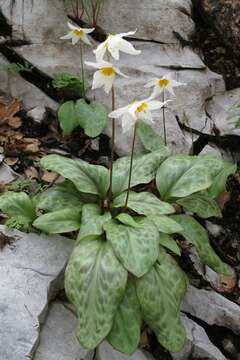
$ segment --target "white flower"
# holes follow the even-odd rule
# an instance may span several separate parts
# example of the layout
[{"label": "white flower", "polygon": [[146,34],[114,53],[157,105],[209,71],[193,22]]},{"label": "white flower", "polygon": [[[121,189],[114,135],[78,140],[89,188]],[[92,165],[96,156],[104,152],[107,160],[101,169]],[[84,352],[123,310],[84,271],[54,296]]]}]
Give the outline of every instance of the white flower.
[{"label": "white flower", "polygon": [[101,60],[103,61],[95,62],[97,63],[85,61],[87,62],[84,63],[89,66],[91,66],[99,70],[94,73],[92,88],[93,90],[102,87],[104,87],[105,92],[108,94],[112,88],[115,80],[116,74],[120,75],[124,77],[128,77],[124,74],[116,67],[112,64],[112,63]]},{"label": "white flower", "polygon": [[132,32],[117,34],[115,35],[109,34],[106,40],[98,46],[96,50],[93,51],[96,56],[97,61],[101,61],[105,55],[106,51],[109,51],[113,58],[117,60],[119,60],[119,51],[132,55],[138,55],[142,52],[140,50],[136,50],[131,43],[124,39],[122,38],[130,35],[134,35],[137,31],[132,31]]},{"label": "white flower", "polygon": [[94,28],[90,28],[90,29],[78,27],[73,25],[69,22],[68,23],[68,27],[70,28],[70,32],[66,35],[61,37],[60,39],[70,39],[72,40],[72,44],[74,45],[80,40],[89,45],[91,45],[91,44],[88,38],[87,34],[91,33],[95,30]]},{"label": "white flower", "polygon": [[153,119],[152,116],[151,111],[159,109],[161,109],[169,100],[165,102],[164,103],[156,100],[152,100],[150,98],[140,101],[136,101],[132,103],[125,107],[120,108],[110,113],[109,116],[111,118],[121,118],[122,122],[122,128],[124,133],[128,131],[139,119],[144,120],[151,121],[152,123]]},{"label": "white flower", "polygon": [[159,79],[157,78],[155,78],[148,82],[145,86],[147,88],[154,87],[153,92],[151,96],[151,98],[154,98],[161,94],[164,91],[168,91],[170,94],[175,95],[173,88],[176,87],[184,85],[186,85],[186,84],[178,82],[172,79],[172,74],[169,73]]}]

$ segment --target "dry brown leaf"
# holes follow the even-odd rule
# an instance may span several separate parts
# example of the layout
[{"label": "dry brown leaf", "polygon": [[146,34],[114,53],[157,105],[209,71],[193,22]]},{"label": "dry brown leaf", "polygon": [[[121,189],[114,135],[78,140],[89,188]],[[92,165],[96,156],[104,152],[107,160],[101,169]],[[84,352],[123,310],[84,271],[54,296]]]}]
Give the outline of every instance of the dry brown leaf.
[{"label": "dry brown leaf", "polygon": [[56,181],[59,176],[60,175],[54,172],[50,172],[45,170],[42,176],[42,180],[48,183],[56,182]]},{"label": "dry brown leaf", "polygon": [[16,157],[7,157],[9,158],[5,158],[4,162],[8,165],[11,166],[15,165],[19,159]]},{"label": "dry brown leaf", "polygon": [[11,118],[8,122],[8,125],[13,128],[16,129],[20,127],[21,127],[22,123],[22,122],[21,118],[17,117],[15,117]]},{"label": "dry brown leaf", "polygon": [[32,166],[30,167],[24,171],[25,174],[28,179],[38,179],[38,171]]},{"label": "dry brown leaf", "polygon": [[34,138],[23,138],[21,142],[21,144],[19,144],[19,150],[20,148],[23,152],[30,153],[38,153],[40,149],[39,148],[41,144],[39,140]]},{"label": "dry brown leaf", "polygon": [[225,206],[225,204],[229,201],[231,197],[231,193],[227,191],[223,191],[225,192],[221,193],[217,199],[217,202],[221,210],[223,210]]},{"label": "dry brown leaf", "polygon": [[[22,108],[22,103],[20,100],[16,99],[10,100],[12,101],[7,101],[6,99],[2,98],[0,98],[0,122],[1,124],[8,123],[10,127],[11,126],[10,123],[12,123],[12,125],[16,125],[19,120],[18,119],[15,123],[15,114]],[[19,119],[17,116],[16,118]]]}]

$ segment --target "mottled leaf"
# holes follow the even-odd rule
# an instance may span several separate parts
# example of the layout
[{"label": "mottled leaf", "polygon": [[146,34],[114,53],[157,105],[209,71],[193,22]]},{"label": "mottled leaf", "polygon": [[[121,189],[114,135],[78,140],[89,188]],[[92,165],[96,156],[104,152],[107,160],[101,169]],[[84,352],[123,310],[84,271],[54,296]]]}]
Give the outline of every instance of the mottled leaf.
[{"label": "mottled leaf", "polygon": [[161,259],[152,268],[148,273],[136,281],[137,293],[140,303],[143,319],[155,333],[160,344],[168,350],[172,352],[177,352],[181,350],[185,342],[186,337],[184,328],[180,319],[180,304],[186,292],[188,282],[185,274],[171,256],[162,251]]},{"label": "mottled leaf", "polygon": [[74,129],[79,125],[78,123],[76,114],[75,109],[75,105],[74,101],[67,101],[60,106],[58,110],[58,118],[60,126],[63,131],[63,134],[67,136],[71,134]]},{"label": "mottled leaf", "polygon": [[59,210],[42,215],[35,220],[33,224],[34,227],[46,233],[53,234],[64,233],[74,231],[79,229],[81,224],[81,214],[80,216],[81,210],[74,208],[64,208],[66,209]]},{"label": "mottled leaf", "polygon": [[37,208],[42,209],[46,211],[52,211],[61,210],[65,208],[75,207],[81,209],[83,204],[83,203],[80,197],[80,193],[73,184],[73,183],[65,181],[63,184],[56,185],[41,193],[38,199]]},{"label": "mottled leaf", "polygon": [[178,198],[185,197],[199,191],[207,189],[211,186],[214,177],[222,167],[222,160],[210,155],[206,156],[198,156],[176,155],[169,158],[162,163],[157,172],[156,181],[157,187],[163,199],[166,200],[173,198]]},{"label": "mottled leaf", "polygon": [[137,122],[137,134],[145,149],[149,151],[153,151],[165,148],[164,142],[162,138],[158,135],[155,132],[151,126],[145,122],[141,120]]},{"label": "mottled leaf", "polygon": [[148,216],[148,219],[152,221],[158,230],[160,232],[168,234],[179,233],[181,233],[182,229],[182,227],[175,221],[171,218],[166,216],[160,215],[150,215],[152,216]]},{"label": "mottled leaf", "polygon": [[91,165],[84,161],[80,160],[74,160],[58,155],[48,155],[41,159],[41,165],[48,170],[53,171],[61,175],[72,182],[80,192],[93,194],[97,194],[103,197],[106,195],[109,185],[109,172],[105,167],[97,165]]},{"label": "mottled leaf", "polygon": [[174,239],[169,235],[164,233],[160,233],[160,237],[159,241],[162,246],[168,249],[177,255],[181,256],[181,251],[180,247],[179,247]]},{"label": "mottled leaf", "polygon": [[107,239],[111,244],[116,255],[127,270],[136,276],[139,277],[146,273],[157,259],[158,253],[159,235],[157,229],[149,222],[144,219],[141,223],[142,227],[137,228],[130,226],[120,224],[115,221],[108,222],[104,227],[106,232]]},{"label": "mottled leaf", "polygon": [[90,102],[89,104],[83,99],[76,101],[76,105],[75,109],[77,117],[78,124],[84,129],[86,135],[90,137],[95,137],[101,134],[105,127],[107,122],[107,113],[106,108],[102,104],[95,101]]},{"label": "mottled leaf", "polygon": [[205,219],[211,217],[220,217],[222,216],[221,211],[218,205],[215,200],[210,197],[207,192],[199,192],[178,200],[177,203],[181,205],[184,209],[192,212],[197,214],[200,217]]},{"label": "mottled leaf", "polygon": [[114,348],[123,353],[130,355],[134,353],[137,349],[140,341],[141,325],[141,313],[139,301],[138,299],[134,282],[130,277],[128,281],[124,297],[120,305],[117,310],[114,320],[113,326],[107,338],[107,339]]},{"label": "mottled leaf", "polygon": [[226,275],[232,275],[232,272],[229,266],[222,261],[215,252],[211,246],[208,238],[208,234],[206,230],[193,218],[189,216],[185,215],[175,215],[171,217],[176,221],[182,226],[183,230],[181,233],[184,236],[188,243],[192,244],[195,246],[201,260],[203,264],[207,265],[217,272]]},{"label": "mottled leaf", "polygon": [[[133,162],[133,167],[131,183],[131,187],[141,184],[149,183],[151,181],[155,178],[157,170],[160,164],[168,157],[170,153],[166,147],[162,149],[142,156],[135,156]],[[118,195],[127,189],[128,185],[129,173],[130,161],[130,157],[122,157],[115,162],[113,168],[113,192],[114,196]]]},{"label": "mottled leaf", "polygon": [[10,217],[18,218],[20,222],[21,218],[25,225],[26,224],[31,224],[34,219],[36,218],[35,207],[34,203],[31,199],[26,193],[22,192],[8,192],[0,196],[0,209],[2,212]]},{"label": "mottled leaf", "polygon": [[120,221],[123,224],[134,227],[138,227],[137,228],[142,227],[142,225],[135,221],[135,219],[133,217],[126,213],[122,213],[117,216],[116,215],[116,219]]},{"label": "mottled leaf", "polygon": [[[129,195],[128,204],[128,208],[135,211],[137,213],[142,215],[167,214],[171,214],[175,212],[175,210],[172,205],[169,204],[160,200],[154,195],[148,192],[142,192],[138,193],[130,191]],[[126,195],[126,191],[114,199],[114,207],[122,207],[125,205]]]},{"label": "mottled leaf", "polygon": [[105,223],[111,219],[111,215],[109,212],[105,213],[103,213],[100,207],[96,204],[85,204],[82,208],[81,226],[77,241],[81,241],[87,237],[92,236],[97,236],[103,234],[104,230],[103,229],[104,222]]},{"label": "mottled leaf", "polygon": [[237,165],[227,161],[223,161],[223,165],[221,169],[216,175],[211,186],[208,190],[209,196],[213,198],[217,198],[225,189],[227,179],[230,175],[235,173],[237,170]]},{"label": "mottled leaf", "polygon": [[100,239],[95,240],[85,240],[75,247],[67,267],[65,275],[65,287],[67,295],[72,303],[74,304],[78,315],[77,336],[81,345],[88,349],[94,349],[107,335],[110,331],[112,327],[115,315],[124,295],[127,279],[127,272],[122,266],[115,256],[109,243]]}]

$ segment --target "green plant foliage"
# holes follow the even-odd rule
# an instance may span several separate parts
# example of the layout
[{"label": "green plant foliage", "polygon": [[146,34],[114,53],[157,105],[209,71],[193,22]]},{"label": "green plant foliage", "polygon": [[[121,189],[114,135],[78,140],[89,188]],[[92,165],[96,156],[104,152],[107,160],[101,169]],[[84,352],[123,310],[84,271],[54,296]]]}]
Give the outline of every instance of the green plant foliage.
[{"label": "green plant foliage", "polygon": [[58,110],[58,117],[59,123],[64,135],[67,136],[71,135],[72,131],[77,127],[79,126],[79,125],[75,110],[75,105],[74,101],[67,101],[60,106]]},{"label": "green plant foliage", "polygon": [[[167,214],[171,214],[175,212],[175,210],[171,204],[159,200],[154,194],[147,192],[142,192],[138,193],[130,191],[129,195],[128,204],[128,208],[134,211],[139,214],[144,215]],[[115,198],[113,203],[116,208],[125,206],[126,192],[122,193],[122,194]]]},{"label": "green plant foliage", "polygon": [[215,271],[221,274],[227,275],[228,276],[232,276],[232,272],[228,265],[223,262],[222,261],[215,252],[211,246],[209,242],[208,235],[207,231],[193,218],[189,216],[185,215],[174,215],[171,217],[181,225],[183,229],[181,233],[184,236],[188,243],[193,244],[196,248],[202,263],[209,266]]},{"label": "green plant foliage", "polygon": [[114,320],[113,326],[107,338],[113,347],[119,351],[123,352],[127,354],[132,355],[137,349],[138,345],[140,341],[141,328],[141,311],[139,302],[136,291],[135,285],[133,279],[129,278],[128,281],[124,297],[120,305],[117,310]]},{"label": "green plant foliage", "polygon": [[69,232],[74,231],[79,229],[81,224],[80,219],[81,221],[81,210],[72,207],[70,208],[66,208],[48,213],[40,216],[34,221],[33,226],[38,229],[46,233],[53,234],[57,234]]},{"label": "green plant foliage", "polygon": [[180,304],[186,292],[188,282],[185,274],[170,255],[161,250],[161,256],[152,269],[142,277],[136,281],[137,293],[142,312],[143,319],[155,333],[160,344],[172,352],[177,352],[181,350],[185,342],[186,337],[184,328],[180,319]]},{"label": "green plant foliage", "polygon": [[96,137],[101,134],[105,127],[106,127],[107,121],[107,111],[103,104],[94,101],[89,104],[83,99],[76,101],[76,105],[75,109],[78,123],[84,130],[86,135],[93,138]]},{"label": "green plant foliage", "polygon": [[152,221],[158,230],[160,232],[168,234],[181,233],[182,229],[181,225],[175,221],[171,218],[166,216],[160,215],[150,215],[152,216],[148,216],[148,219]]},{"label": "green plant foliage", "polygon": [[15,74],[21,72],[32,72],[33,68],[29,63],[25,62],[24,64],[17,63],[3,64],[0,65],[0,71],[7,71],[13,74]]},{"label": "green plant foliage", "polygon": [[215,200],[210,197],[207,192],[202,191],[202,192],[197,193],[190,195],[189,196],[178,200],[177,203],[181,205],[185,209],[192,212],[196,213],[199,217],[206,219],[210,217],[220,217],[222,216],[221,211],[218,205]]},{"label": "green plant foliage", "polygon": [[223,161],[220,159],[211,155],[199,156],[175,155],[172,156],[162,163],[157,172],[156,181],[157,186],[163,200],[170,200],[173,198],[180,198],[185,197],[199,191],[209,188],[212,184],[214,178],[222,168]]},{"label": "green plant foliage", "polygon": [[[133,169],[131,183],[131,187],[141,184],[145,184],[150,182],[155,178],[157,170],[162,162],[170,155],[169,151],[166,147],[162,149],[142,156],[136,156],[133,161]],[[128,186],[129,169],[130,161],[130,157],[122,157],[115,162],[113,168],[113,192],[114,196],[121,194]]]},{"label": "green plant foliage", "polygon": [[[77,76],[69,73],[64,72],[60,72],[56,74],[55,73],[52,83],[53,87],[57,89],[64,89],[69,90],[75,93],[80,97],[84,96],[83,95],[83,83],[81,79]],[[85,91],[89,88],[88,84],[84,82],[85,87]]]},{"label": "green plant foliage", "polygon": [[110,220],[111,220],[111,215],[109,212],[103,213],[102,212],[101,208],[96,204],[86,204],[84,205],[83,206],[82,211],[81,228],[77,240],[80,241],[89,237],[102,235],[104,231],[103,229],[103,225]]},{"label": "green plant foliage", "polygon": [[129,226],[135,228],[141,228],[141,224],[138,222],[131,216],[126,213],[120,213],[120,214],[116,216],[116,219],[120,221],[121,223]]},{"label": "green plant foliage", "polygon": [[10,228],[16,227],[14,228],[29,230],[32,223],[36,217],[35,206],[34,202],[26,193],[22,192],[17,193],[13,192],[8,192],[0,196],[0,210],[10,218],[7,224]]},{"label": "green plant foliage", "polygon": [[172,252],[179,256],[181,256],[181,251],[180,247],[179,247],[174,239],[169,235],[164,233],[160,233],[160,239],[159,241],[160,245],[161,245]]},{"label": "green plant foliage", "polygon": [[83,204],[83,200],[79,192],[71,182],[65,181],[64,183],[54,186],[50,188],[41,194],[40,194],[37,205],[37,208],[49,212],[59,210],[66,208],[76,208],[81,209]]},{"label": "green plant foliage", "polygon": [[69,298],[75,306],[78,314],[77,336],[81,344],[88,349],[94,349],[108,334],[112,327],[115,315],[124,295],[127,281],[127,272],[115,256],[109,243],[99,238],[97,239],[88,239],[80,243],[74,250],[67,267],[65,275],[65,286],[66,292]]},{"label": "green plant foliage", "polygon": [[143,121],[138,121],[137,126],[137,134],[145,149],[152,152],[153,151],[165,148],[164,142],[155,132],[150,125]]},{"label": "green plant foliage", "polygon": [[225,189],[226,182],[229,176],[233,174],[237,171],[237,165],[227,161],[223,161],[222,164],[222,166],[219,172],[215,176],[211,186],[208,190],[209,195],[213,198],[217,198]]},{"label": "green plant foliage", "polygon": [[41,159],[41,165],[48,170],[53,171],[61,175],[72,182],[80,192],[85,193],[96,194],[103,198],[106,194],[109,186],[109,177],[108,170],[102,166],[89,164],[81,160],[74,160],[57,155],[49,155]]},{"label": "green plant foliage", "polygon": [[138,277],[142,276],[149,270],[156,260],[158,255],[159,234],[156,228],[152,226],[152,224],[146,220],[141,221],[142,227],[138,227],[138,228],[121,224],[115,221],[108,222],[104,226],[106,233],[107,239],[112,246],[115,254],[128,271]]}]

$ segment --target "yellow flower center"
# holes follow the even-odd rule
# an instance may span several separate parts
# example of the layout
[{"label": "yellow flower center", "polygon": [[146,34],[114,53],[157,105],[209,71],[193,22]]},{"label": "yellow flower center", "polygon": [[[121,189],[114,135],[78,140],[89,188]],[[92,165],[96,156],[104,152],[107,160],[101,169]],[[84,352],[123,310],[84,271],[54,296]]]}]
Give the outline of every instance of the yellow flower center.
[{"label": "yellow flower center", "polygon": [[116,72],[113,67],[105,67],[101,68],[100,72],[105,76],[112,76],[116,74]]},{"label": "yellow flower center", "polygon": [[164,79],[160,79],[159,82],[159,86],[163,88],[167,87],[170,83],[170,80],[163,78]]},{"label": "yellow flower center", "polygon": [[82,37],[84,34],[83,30],[78,29],[74,29],[76,30],[73,30],[74,35],[79,36],[77,37]]},{"label": "yellow flower center", "polygon": [[136,112],[139,113],[143,112],[144,111],[148,108],[148,104],[144,102],[139,106],[137,107]]}]

